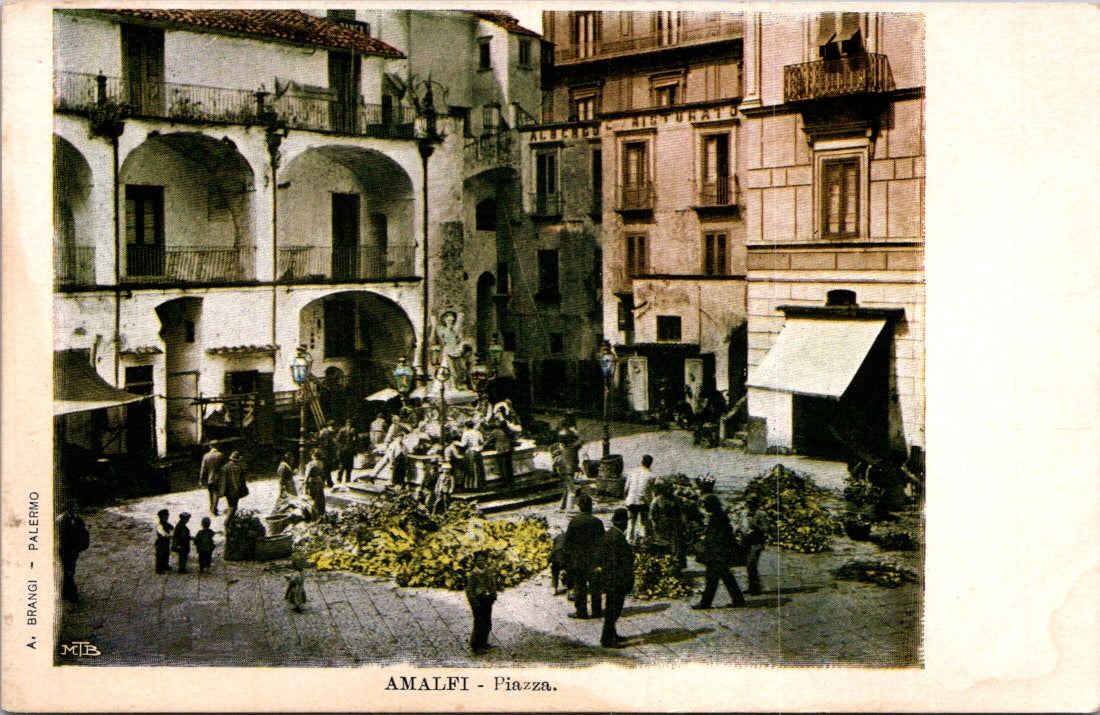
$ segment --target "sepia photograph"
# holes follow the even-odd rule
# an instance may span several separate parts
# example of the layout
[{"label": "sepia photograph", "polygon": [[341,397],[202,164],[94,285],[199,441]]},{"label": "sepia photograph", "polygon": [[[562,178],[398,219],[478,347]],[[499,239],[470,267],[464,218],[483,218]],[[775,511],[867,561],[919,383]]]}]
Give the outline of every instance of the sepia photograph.
[{"label": "sepia photograph", "polygon": [[[901,684],[899,699],[934,681],[937,695],[975,686],[951,640],[971,638],[969,584],[999,567],[1000,588],[1071,591],[1073,581],[1046,576],[1035,530],[984,538],[968,513],[1029,495],[1053,526],[1057,506],[1032,486],[968,469],[988,452],[980,434],[925,428],[954,404],[930,400],[925,368],[939,360],[939,386],[1025,390],[1050,376],[982,369],[952,357],[1016,313],[1027,285],[1021,247],[945,260],[942,246],[968,238],[967,224],[943,219],[944,195],[965,204],[949,131],[925,139],[937,90],[930,26],[945,13],[910,5],[538,4],[329,3],[303,7],[158,3],[103,5],[40,2],[41,65],[18,87],[6,72],[5,99],[41,94],[41,218],[29,234],[19,209],[5,220],[5,279],[25,253],[42,258],[41,304],[5,302],[5,432],[19,425],[12,361],[53,375],[27,402],[43,404],[17,455],[5,440],[5,600],[10,653],[60,683],[183,683],[217,675],[217,692],[240,690],[242,669],[274,685],[257,703],[300,676],[317,685],[355,672],[359,701],[323,688],[286,708],[461,708],[590,709],[723,707],[699,684],[757,679]],[[976,272],[1008,271],[1011,298],[985,329],[958,315],[965,299],[997,279]],[[976,339],[926,341],[926,295],[935,293],[940,323]],[[982,360],[1019,359],[1027,338],[1002,332]],[[219,702],[196,693],[160,709],[247,708],[236,695]],[[837,694],[851,708],[903,707],[881,685],[876,695]],[[32,348],[8,338],[24,311],[41,335]],[[1027,612],[1029,635],[1060,640],[1047,615]],[[754,710],[782,695],[776,689],[724,706]],[[41,455],[16,484],[11,456]],[[987,405],[991,431],[998,400],[955,396],[962,405]],[[140,701],[103,692],[99,710]],[[655,693],[628,706],[627,682]],[[1034,651],[1039,664],[1067,651],[1049,644]],[[1065,412],[1061,429],[1096,435]],[[1066,541],[1090,526],[1067,517]],[[995,603],[984,628],[1010,619]],[[935,566],[942,554],[959,558],[949,574]],[[6,214],[20,189],[5,181]],[[932,222],[925,188],[942,202]],[[942,281],[974,270],[974,283]],[[972,530],[975,544],[947,539]]]}]

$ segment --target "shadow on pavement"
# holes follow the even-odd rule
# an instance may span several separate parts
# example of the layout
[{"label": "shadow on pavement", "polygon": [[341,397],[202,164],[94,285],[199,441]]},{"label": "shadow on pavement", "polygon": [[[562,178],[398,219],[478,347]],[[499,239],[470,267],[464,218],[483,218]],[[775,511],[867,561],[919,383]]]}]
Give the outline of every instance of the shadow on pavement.
[{"label": "shadow on pavement", "polygon": [[755,597],[746,599],[746,604],[743,608],[757,608],[778,607],[788,603],[793,599],[785,597]]},{"label": "shadow on pavement", "polygon": [[620,617],[628,617],[636,615],[658,613],[666,610],[670,607],[668,603],[659,603],[642,606],[628,606],[623,608]]},{"label": "shadow on pavement", "polygon": [[701,635],[714,632],[714,628],[705,627],[696,629],[674,628],[659,628],[629,639],[625,645],[629,646],[636,645],[665,645],[690,641]]},{"label": "shadow on pavement", "polygon": [[633,657],[618,650],[608,649],[571,638],[538,633],[529,632],[520,636],[508,644],[506,653],[497,648],[481,660],[471,659],[470,666],[487,665],[497,666],[506,665],[522,665],[540,663],[551,663],[558,666],[586,666],[601,661],[625,664],[633,662]]}]

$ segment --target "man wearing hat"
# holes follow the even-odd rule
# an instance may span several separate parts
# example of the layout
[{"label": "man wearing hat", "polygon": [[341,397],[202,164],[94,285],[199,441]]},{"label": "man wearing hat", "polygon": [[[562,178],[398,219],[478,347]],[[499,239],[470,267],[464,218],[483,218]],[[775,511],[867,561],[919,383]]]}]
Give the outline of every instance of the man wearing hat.
[{"label": "man wearing hat", "polygon": [[89,533],[83,521],[76,513],[76,503],[72,500],[66,500],[64,512],[56,519],[56,529],[59,559],[62,566],[63,577],[62,598],[71,602],[78,602],[79,598],[75,580],[76,563],[80,553],[89,546]]},{"label": "man wearing hat", "polygon": [[237,510],[239,499],[248,495],[249,491],[246,483],[243,460],[239,451],[233,451],[227,463],[223,465],[219,472],[219,493],[225,497],[229,508],[226,517],[227,521],[233,517]]},{"label": "man wearing hat", "polygon": [[623,609],[626,595],[634,588],[634,553],[626,538],[625,533],[630,518],[627,508],[617,508],[613,514],[610,528],[601,536],[596,548],[596,580],[605,595],[603,628],[601,638],[601,646],[608,648],[622,648],[623,638],[617,634],[616,623]]},{"label": "man wearing hat", "polygon": [[206,487],[208,491],[211,516],[219,515],[218,504],[220,498],[219,479],[220,470],[227,460],[217,444],[212,442],[207,453],[203,455],[200,466],[199,485]]}]

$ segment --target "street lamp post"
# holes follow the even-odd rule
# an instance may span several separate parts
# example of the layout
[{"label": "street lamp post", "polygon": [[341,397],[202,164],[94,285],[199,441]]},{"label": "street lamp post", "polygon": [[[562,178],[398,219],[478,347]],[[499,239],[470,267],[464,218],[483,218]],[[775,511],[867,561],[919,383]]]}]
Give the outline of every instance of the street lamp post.
[{"label": "street lamp post", "polygon": [[433,84],[430,76],[424,83],[426,87],[424,97],[417,105],[423,120],[423,129],[418,139],[418,149],[422,162],[422,232],[423,237],[422,260],[422,326],[420,364],[425,372],[428,364],[429,295],[429,255],[428,164],[437,144],[442,142],[445,137],[437,130],[437,115],[434,103]]},{"label": "street lamp post", "polygon": [[614,375],[617,360],[614,350],[607,340],[602,345],[598,356],[604,381],[603,408],[603,457],[607,458],[610,454],[610,430],[608,409],[611,386],[611,381]]},{"label": "street lamp post", "polygon": [[439,415],[440,443],[444,443],[444,432],[446,421],[446,401],[445,394],[446,384],[450,377],[450,368],[446,365],[442,365],[436,369],[435,378],[439,385]]},{"label": "street lamp post", "polygon": [[290,368],[293,380],[299,389],[299,414],[298,469],[304,472],[306,451],[306,386],[310,378],[310,374],[313,358],[304,345],[298,348],[296,357],[291,361]]},{"label": "street lamp post", "polygon": [[402,400],[402,407],[406,407],[406,401],[413,388],[414,374],[406,358],[402,357],[394,369],[393,374],[395,388],[400,395]]}]

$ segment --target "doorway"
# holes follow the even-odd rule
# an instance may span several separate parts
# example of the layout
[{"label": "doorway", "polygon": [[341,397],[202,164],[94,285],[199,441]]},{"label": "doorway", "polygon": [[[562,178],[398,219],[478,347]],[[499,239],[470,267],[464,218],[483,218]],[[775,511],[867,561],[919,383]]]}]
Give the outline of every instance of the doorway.
[{"label": "doorway", "polygon": [[332,260],[332,278],[340,280],[353,280],[359,277],[360,201],[360,194],[342,193],[333,193],[331,219],[333,247]]},{"label": "doorway", "polygon": [[160,116],[163,112],[164,60],[164,31],[160,29],[127,25],[122,25],[121,30],[121,41],[123,60],[122,65],[123,83],[126,100],[138,115]]}]

